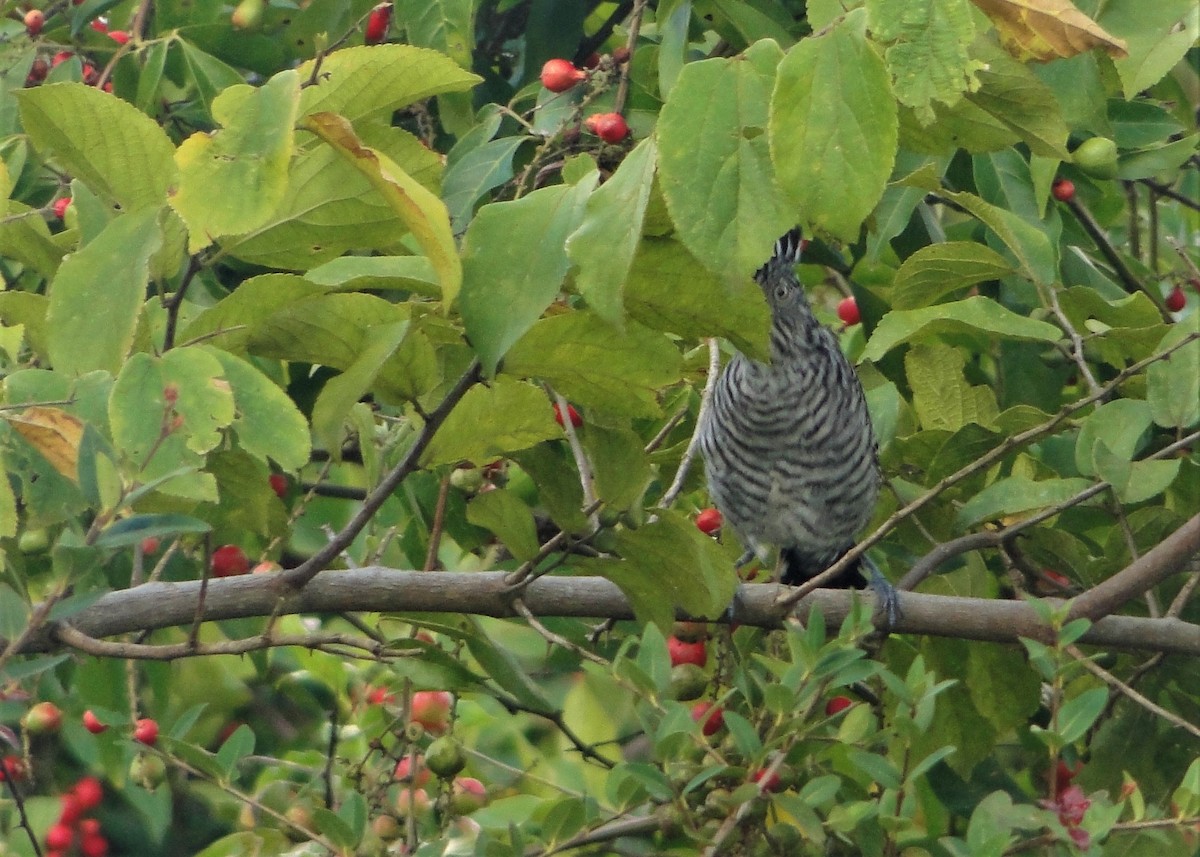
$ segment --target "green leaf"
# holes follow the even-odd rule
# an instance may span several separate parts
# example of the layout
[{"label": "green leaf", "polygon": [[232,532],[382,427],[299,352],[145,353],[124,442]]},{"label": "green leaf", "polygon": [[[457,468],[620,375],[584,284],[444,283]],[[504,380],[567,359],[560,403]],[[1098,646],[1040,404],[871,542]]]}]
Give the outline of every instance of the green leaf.
[{"label": "green leaf", "polygon": [[110,203],[119,204],[127,213],[146,207],[158,207],[166,201],[168,190],[176,181],[176,168],[173,160],[174,148],[163,130],[148,116],[127,102],[92,87],[76,83],[55,83],[31,88],[17,93],[23,126],[39,150],[52,155],[60,167],[86,184]]},{"label": "green leaf", "polygon": [[617,327],[623,324],[622,292],[641,238],[642,226],[652,187],[657,151],[653,137],[641,142],[626,156],[612,176],[590,196],[582,223],[567,241],[568,256],[579,269],[575,279],[575,287],[598,317]]},{"label": "green leaf", "polygon": [[306,300],[325,294],[327,289],[313,284],[300,276],[289,274],[265,274],[243,280],[235,291],[198,316],[179,333],[178,341],[184,343],[203,339],[230,351],[243,351],[259,324],[276,313]]},{"label": "green leaf", "polygon": [[936,100],[948,105],[956,104],[963,92],[977,88],[976,74],[985,64],[970,56],[969,49],[975,37],[970,5],[964,0],[936,0],[932,2],[913,4],[903,0],[873,0],[867,3],[870,31],[874,40],[888,45],[884,55],[897,101],[914,109],[924,123],[935,119],[930,104]]},{"label": "green leaf", "polygon": [[428,259],[421,256],[343,256],[305,272],[304,278],[311,282],[341,290],[406,290],[429,297],[439,297],[438,279]]},{"label": "green leaf", "polygon": [[189,229],[189,251],[195,253],[220,236],[244,233],[263,225],[284,197],[300,95],[300,78],[294,70],[278,73],[261,87],[242,85],[228,87],[212,103],[213,118],[223,129],[210,133],[197,132],[182,143],[174,156],[179,169],[179,185],[171,200],[172,207],[179,213]]},{"label": "green leaf", "polygon": [[1179,459],[1169,460],[1131,461],[1128,457],[1114,453],[1102,439],[1096,438],[1092,447],[1092,460],[1097,476],[1112,485],[1121,502],[1129,504],[1141,502],[1157,495],[1167,489],[1177,476],[1182,463]]},{"label": "green leaf", "polygon": [[1022,268],[1021,274],[1039,284],[1051,284],[1057,280],[1056,249],[1042,229],[1026,221],[1016,214],[985,202],[975,195],[963,192],[944,194],[949,198],[963,207],[990,228],[1013,255]]},{"label": "green leaf", "polygon": [[223,741],[216,754],[216,761],[223,773],[224,778],[228,780],[239,761],[253,752],[256,741],[254,732],[247,724],[243,723],[227,738]]},{"label": "green leaf", "polygon": [[473,0],[401,0],[395,4],[397,23],[403,25],[407,39],[411,44],[434,49],[452,58],[463,68],[470,69],[472,65],[472,49],[475,44],[473,23],[476,4]]},{"label": "green leaf", "polygon": [[133,345],[134,334],[149,278],[149,258],[160,246],[161,234],[157,224],[160,209],[147,208],[114,218],[93,241],[64,260],[51,285],[46,317],[48,354],[55,370],[70,374],[81,374],[93,369],[103,369],[115,374]]},{"label": "green leaf", "polygon": [[417,181],[383,153],[365,146],[345,118],[332,113],[315,113],[306,117],[300,126],[314,133],[336,150],[363,175],[382,196],[394,213],[408,228],[421,247],[438,277],[444,302],[447,306],[455,300],[462,282],[462,265],[451,229],[447,209],[440,199]]},{"label": "green leaf", "polygon": [[197,534],[209,532],[212,528],[207,522],[189,516],[177,514],[154,514],[152,515],[138,515],[121,519],[103,530],[93,544],[97,547],[113,549],[131,546],[139,543],[147,537],[156,536],[172,537],[186,533]]},{"label": "green leaf", "polygon": [[678,351],[665,335],[631,322],[623,333],[616,332],[589,313],[581,311],[548,317],[537,322],[510,350],[504,362],[503,372],[523,377],[535,377],[547,382],[558,392],[575,402],[610,413],[644,417],[657,416],[661,410],[656,399],[659,390],[678,381],[681,374],[681,360]]},{"label": "green leaf", "polygon": [[313,431],[326,450],[337,458],[342,445],[343,425],[351,409],[371,387],[384,362],[392,355],[408,332],[409,324],[408,320],[372,326],[365,332],[363,348],[341,374],[327,381],[317,399],[312,412]]},{"label": "green leaf", "polygon": [[524,562],[534,557],[539,549],[535,523],[530,508],[513,494],[505,489],[495,489],[473,497],[467,506],[467,521],[488,530],[497,536],[517,560]]},{"label": "green leaf", "polygon": [[1014,476],[999,480],[981,491],[964,504],[957,516],[958,524],[963,527],[970,527],[987,520],[1043,509],[1066,501],[1094,484],[1092,480],[1080,478],[1052,479],[1035,481],[1023,476]]},{"label": "green leaf", "polygon": [[1025,142],[1034,154],[1061,159],[1069,157],[1066,146],[1069,130],[1063,118],[1059,104],[1050,88],[1039,80],[1028,67],[1010,56],[999,47],[980,39],[975,46],[979,57],[985,64],[978,74],[979,88],[964,98]]},{"label": "green leaf", "polygon": [[895,347],[905,342],[917,340],[944,333],[978,332],[991,336],[1011,339],[1056,342],[1061,336],[1059,329],[1049,323],[1017,315],[993,300],[977,295],[961,301],[913,310],[896,310],[886,314],[873,332],[862,355],[863,360],[877,361]]},{"label": "green leaf", "polygon": [[1098,474],[1095,457],[1097,444],[1103,442],[1107,448],[1110,459],[1113,454],[1127,463],[1132,460],[1151,425],[1150,407],[1145,400],[1120,399],[1098,406],[1083,423],[1076,442],[1075,453],[1075,466],[1081,474],[1092,476]]},{"label": "green leaf", "polygon": [[326,365],[344,371],[353,365],[366,347],[370,329],[377,325],[405,321],[409,309],[371,295],[355,293],[316,294],[306,299],[292,302],[255,325],[247,345],[255,354],[288,361]]},{"label": "green leaf", "polygon": [[533,385],[500,375],[489,386],[477,385],[469,390],[432,439],[421,459],[422,465],[453,464],[464,460],[478,463],[491,461],[514,451],[525,449],[544,440],[562,437],[562,432],[556,423],[543,391]]},{"label": "green leaf", "polygon": [[495,643],[485,632],[476,618],[468,622],[475,627],[476,633],[466,636],[467,647],[483,669],[502,689],[516,697],[522,704],[539,711],[552,711],[553,706],[538,686],[522,668],[511,652]]},{"label": "green leaf", "polygon": [[1171,71],[1195,44],[1200,34],[1200,22],[1195,14],[1195,4],[1190,0],[1161,0],[1153,5],[1131,2],[1104,4],[1095,22],[1111,34],[1125,40],[1129,56],[1114,61],[1126,100],[1133,100],[1139,93],[1151,87]]},{"label": "green leaf", "polygon": [[517,136],[507,136],[496,140],[486,141],[474,148],[468,150],[456,159],[452,157],[447,169],[444,184],[444,200],[449,212],[454,232],[459,233],[465,230],[471,219],[475,203],[490,191],[513,178],[512,160],[517,150],[528,138]]},{"label": "green leaf", "polygon": [[[1200,421],[1200,338],[1173,351],[1168,357],[1149,366],[1147,372],[1147,397],[1154,422],[1160,426],[1183,429],[1192,427]],[[1178,344],[1188,336],[1195,336],[1200,330],[1200,313],[1193,313],[1190,317],[1172,325],[1156,350],[1162,352]]]},{"label": "green leaf", "polygon": [[649,327],[693,340],[714,336],[727,338],[743,353],[759,359],[767,359],[770,324],[769,311],[760,290],[748,276],[728,288],[700,265],[678,242],[667,239],[643,239],[625,287],[625,306],[631,318]]},{"label": "green leaf", "polygon": [[206,110],[210,112],[213,101],[226,89],[246,83],[235,69],[181,37],[175,42],[180,48],[181,55],[187,71]]},{"label": "green leaf", "polygon": [[518,200],[483,206],[472,221],[463,243],[463,286],[459,302],[466,333],[487,374],[491,375],[506,352],[533,324],[559,293],[569,265],[564,247],[567,237],[574,231],[582,217],[586,200],[595,181],[594,177],[575,186],[561,185],[540,189]]},{"label": "green leaf", "polygon": [[633,531],[621,530],[616,531],[617,552],[623,560],[599,559],[581,563],[589,572],[598,573],[613,581],[628,597],[639,620],[652,622],[662,629],[670,628],[677,606],[693,617],[717,617],[729,606],[737,584],[737,578],[725,553],[718,544],[697,529],[692,521],[680,513],[663,511],[657,520]]},{"label": "green leaf", "polygon": [[937,302],[943,295],[989,280],[998,280],[1012,273],[1013,269],[999,254],[982,244],[971,242],[947,242],[925,246],[907,258],[896,273],[891,294],[893,309],[904,310],[921,308]]},{"label": "green leaf", "polygon": [[778,45],[769,40],[755,44],[740,57],[685,63],[656,124],[659,147],[659,176],[662,192],[681,241],[705,267],[731,282],[745,280],[769,257],[775,240],[797,222],[776,183],[767,140],[768,109],[771,87],[782,55]]},{"label": "green leaf", "polygon": [[46,223],[35,210],[17,201],[8,200],[6,204],[8,217],[0,218],[0,255],[10,258],[30,267],[46,278],[52,277],[57,269],[64,254],[62,249],[53,241]]},{"label": "green leaf", "polygon": [[[183,468],[198,470],[203,466],[204,456],[222,441],[222,432],[234,419],[234,398],[219,361],[201,347],[177,347],[156,358],[144,353],[134,354],[121,370],[114,385],[109,405],[109,418],[114,444],[142,483]],[[215,479],[208,473],[191,473],[170,480],[159,486],[160,491],[197,499],[215,501]],[[176,398],[169,412],[182,419],[178,427],[164,432],[164,426],[169,417],[165,389],[172,386]]]},{"label": "green leaf", "polygon": [[992,426],[999,410],[994,393],[990,387],[969,385],[964,376],[965,356],[960,349],[941,344],[920,344],[913,347],[905,357],[906,375],[913,392],[913,404],[923,428],[956,431],[968,424]]},{"label": "green leaf", "polygon": [[[389,117],[394,111],[413,103],[441,93],[465,91],[480,81],[479,77],[463,70],[451,59],[436,51],[398,44],[345,48],[322,56],[315,84],[303,90],[300,106],[300,116],[307,116],[320,112],[339,114],[355,125],[365,119]],[[314,61],[308,61],[298,68],[301,80],[308,80],[314,74]]]},{"label": "green leaf", "polygon": [[[347,251],[368,248],[392,248],[404,231],[404,226],[383,196],[354,165],[331,146],[319,146],[298,152],[290,165],[287,190],[276,211],[260,229],[222,242],[222,247],[239,258],[259,265],[304,271],[331,260]],[[438,156],[424,148],[412,134],[371,121],[355,129],[361,142],[387,157],[431,192],[436,192],[441,174]]]},{"label": "green leaf", "polygon": [[240,448],[265,462],[270,458],[285,470],[297,470],[308,462],[311,452],[311,443],[307,420],[287,393],[252,364],[218,348],[206,347],[206,351],[220,362],[224,376],[232,390],[236,414],[232,424]]},{"label": "green leaf", "polygon": [[1057,731],[1062,741],[1069,745],[1083,737],[1102,712],[1108,700],[1108,691],[1104,688],[1092,688],[1065,702],[1059,710],[1057,720]]},{"label": "green leaf", "polygon": [[896,156],[898,125],[895,102],[884,63],[864,34],[865,13],[857,9],[822,35],[803,39],[781,63],[771,105],[770,136],[772,153],[780,184],[805,220],[818,230],[850,241],[858,237],[859,229],[882,196]]},{"label": "green leaf", "polygon": [[632,508],[641,500],[646,488],[654,476],[648,455],[644,450],[644,441],[634,432],[628,429],[610,427],[588,422],[580,432],[583,445],[592,464],[597,497],[605,502],[610,509],[621,510]]}]

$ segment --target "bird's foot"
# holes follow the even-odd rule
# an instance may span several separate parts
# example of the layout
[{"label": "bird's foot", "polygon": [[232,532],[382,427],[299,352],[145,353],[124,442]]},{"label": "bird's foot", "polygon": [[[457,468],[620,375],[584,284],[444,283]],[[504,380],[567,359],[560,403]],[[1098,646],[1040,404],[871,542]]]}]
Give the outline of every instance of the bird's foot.
[{"label": "bird's foot", "polygon": [[876,594],[879,604],[884,609],[887,622],[887,630],[892,630],[897,624],[902,615],[899,591],[882,573],[876,564],[865,553],[861,558],[862,563],[866,566],[870,574],[869,585]]}]

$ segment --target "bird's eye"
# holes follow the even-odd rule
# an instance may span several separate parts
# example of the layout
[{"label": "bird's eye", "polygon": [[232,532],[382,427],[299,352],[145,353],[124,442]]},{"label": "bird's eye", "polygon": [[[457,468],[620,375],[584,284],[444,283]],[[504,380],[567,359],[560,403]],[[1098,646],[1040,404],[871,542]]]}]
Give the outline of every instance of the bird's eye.
[{"label": "bird's eye", "polygon": [[775,292],[777,299],[784,299],[788,294],[789,290],[786,285],[782,285],[776,288]]}]

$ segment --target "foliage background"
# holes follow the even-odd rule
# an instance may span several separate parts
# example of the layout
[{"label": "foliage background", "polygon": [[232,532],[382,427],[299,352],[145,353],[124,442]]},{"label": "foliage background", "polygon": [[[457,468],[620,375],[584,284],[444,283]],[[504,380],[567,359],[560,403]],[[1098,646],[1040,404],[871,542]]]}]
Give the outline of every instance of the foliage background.
[{"label": "foliage background", "polygon": [[[395,2],[388,45],[362,45],[369,2],[47,4],[44,30],[30,38],[14,5],[0,30],[1,354],[4,370],[0,720],[32,774],[0,809],[8,852],[30,855],[60,809],[57,796],[86,771],[109,786],[99,814],[113,854],[372,853],[725,853],[828,854],[1185,853],[1194,846],[1198,806],[1195,554],[1200,537],[1200,389],[1196,11],[1190,1],[1081,3],[1009,2],[482,2]],[[767,315],[749,275],[796,221],[813,237],[801,274],[824,321],[852,294],[863,320],[841,333],[867,388],[888,483],[865,545],[890,577],[941,601],[912,600],[905,621],[920,623],[926,604],[945,624],[905,626],[863,657],[870,620],[841,601],[842,631],[809,614],[805,628],[712,630],[704,670],[672,670],[664,639],[676,612],[716,617],[732,594],[735,539],[709,540],[689,519],[706,501],[699,469],[681,470],[720,341],[761,356]],[[407,722],[413,691],[455,691],[453,732],[491,803],[467,813],[435,779],[429,811],[404,813],[394,763],[430,742]],[[581,619],[533,616],[536,575],[613,581],[641,620],[598,635]],[[428,613],[377,613],[367,584],[410,581],[389,569],[425,569]],[[226,543],[289,570],[199,585],[213,548]],[[1047,600],[1022,615],[1058,631],[1016,646],[1004,598],[1084,593],[1070,611]],[[490,587],[525,618],[505,621],[460,613],[455,588]],[[541,88],[537,73],[554,56],[590,62],[589,81],[562,95]],[[1066,818],[1053,768],[1082,759],[1087,813]],[[17,722],[35,700],[56,701],[66,720],[59,736],[32,737]],[[1146,622],[1117,626],[1118,649],[1080,648],[1088,622],[1119,612]],[[580,127],[585,116],[616,110],[629,120],[631,138],[606,145]],[[170,598],[187,598],[192,616],[208,592],[220,621],[160,627]],[[724,705],[725,728],[709,740],[688,715],[694,694]],[[129,740],[139,716],[158,718],[166,736],[153,752]],[[1115,165],[1074,157],[1091,137],[1115,142]],[[79,631],[100,618],[126,624],[107,642]],[[338,573],[361,588],[336,602],[324,580]],[[114,727],[95,737],[78,725],[86,708]],[[783,773],[778,793],[746,779],[753,770]],[[581,426],[556,424],[552,402],[580,412]],[[855,695],[848,714],[825,715],[828,698]],[[1074,182],[1070,201],[1051,195],[1056,176]],[[147,757],[166,760],[165,779],[145,774]],[[271,472],[290,477],[282,497],[268,483]]]}]

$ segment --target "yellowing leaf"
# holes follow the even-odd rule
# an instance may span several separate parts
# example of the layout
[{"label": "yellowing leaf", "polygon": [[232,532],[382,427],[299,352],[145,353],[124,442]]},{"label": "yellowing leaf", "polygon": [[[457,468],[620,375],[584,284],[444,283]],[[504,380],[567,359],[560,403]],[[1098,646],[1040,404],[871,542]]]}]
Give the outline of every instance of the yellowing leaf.
[{"label": "yellowing leaf", "polygon": [[1115,59],[1127,57],[1127,46],[1124,40],[1112,36],[1080,11],[1068,0],[972,0],[992,21],[1006,50],[1019,59],[1044,61],[1075,56],[1098,46]]},{"label": "yellowing leaf", "polygon": [[79,446],[84,427],[80,420],[63,410],[51,407],[36,406],[25,409],[21,414],[4,416],[18,433],[31,445],[63,476],[78,483],[77,467]]},{"label": "yellowing leaf", "polygon": [[344,117],[331,113],[315,113],[302,120],[300,127],[313,133],[336,150],[369,180],[413,234],[436,272],[441,285],[444,304],[448,307],[456,297],[462,282],[462,267],[450,225],[448,212],[443,202],[382,153],[363,145],[351,125]]}]

